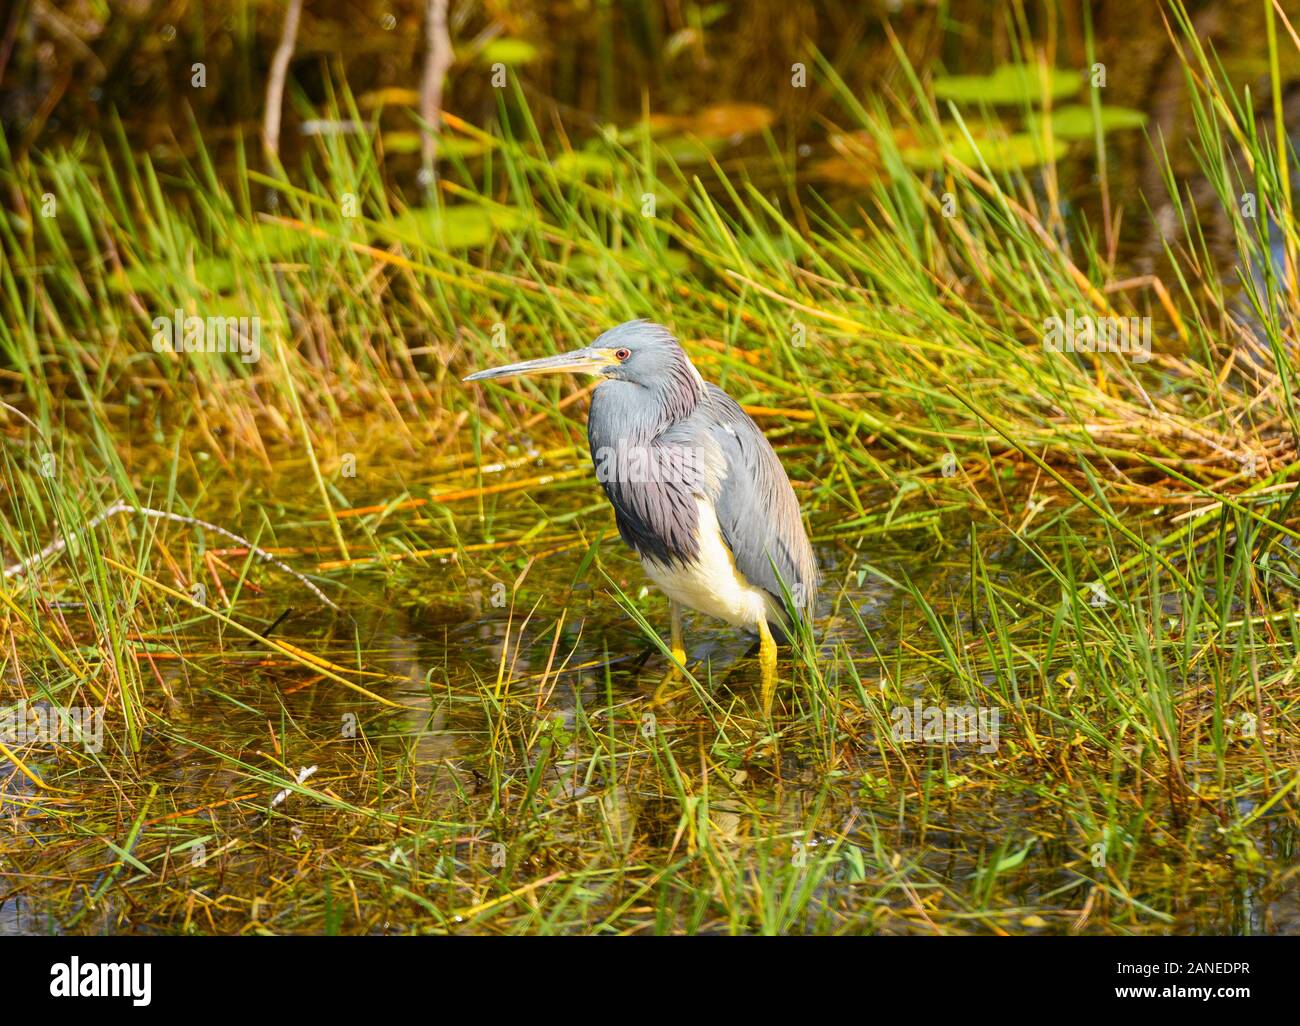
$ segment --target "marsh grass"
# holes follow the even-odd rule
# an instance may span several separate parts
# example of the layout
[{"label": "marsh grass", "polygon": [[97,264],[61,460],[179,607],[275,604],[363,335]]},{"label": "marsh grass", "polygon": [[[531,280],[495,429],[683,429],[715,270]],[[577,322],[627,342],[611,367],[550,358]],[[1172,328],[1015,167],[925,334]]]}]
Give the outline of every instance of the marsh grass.
[{"label": "marsh grass", "polygon": [[[1,583],[5,701],[105,707],[102,752],[29,744],[4,750],[0,896],[30,930],[248,932],[791,932],[1260,931],[1295,928],[1297,711],[1296,312],[1295,152],[1228,80],[1175,4],[1169,14],[1191,97],[1196,159],[1231,223],[1237,274],[1213,258],[1188,191],[1167,171],[1177,225],[1161,275],[1129,276],[1107,256],[1110,230],[1061,215],[1055,167],[1005,172],[946,153],[942,170],[912,171],[899,149],[898,124],[939,145],[970,113],[933,100],[927,71],[908,65],[871,101],[847,94],[828,61],[809,55],[880,172],[851,208],[804,190],[774,135],[762,188],[743,164],[684,169],[646,133],[599,137],[582,161],[545,139],[521,90],[506,92],[491,128],[445,120],[481,157],[450,147],[435,196],[404,195],[389,178],[379,137],[325,136],[292,173],[256,171],[241,148],[221,174],[194,124],[169,161],[134,152],[123,131],[17,161],[0,138],[0,175],[15,212],[1,221],[0,341],[7,364],[1,543],[11,565],[58,537],[78,537],[56,561]],[[794,477],[825,572],[823,617],[794,647],[773,721],[763,721],[747,643],[696,621],[685,696],[652,713],[643,701],[666,664],[666,610],[622,551],[585,465],[584,384],[541,380],[476,390],[459,382],[471,369],[566,348],[637,315],[670,322],[701,370],[754,413]],[[261,361],[154,353],[151,319],[177,311],[261,317]],[[308,574],[346,609],[338,618],[239,548],[167,521],[117,521],[80,533],[87,520],[116,500],[221,522]],[[1155,320],[1152,360],[1046,351],[1043,323],[1068,311]],[[998,748],[900,741],[894,716],[916,702],[997,710]],[[1295,38],[1269,10],[1275,117],[1278,49]],[[339,81],[321,118],[360,117]]]}]

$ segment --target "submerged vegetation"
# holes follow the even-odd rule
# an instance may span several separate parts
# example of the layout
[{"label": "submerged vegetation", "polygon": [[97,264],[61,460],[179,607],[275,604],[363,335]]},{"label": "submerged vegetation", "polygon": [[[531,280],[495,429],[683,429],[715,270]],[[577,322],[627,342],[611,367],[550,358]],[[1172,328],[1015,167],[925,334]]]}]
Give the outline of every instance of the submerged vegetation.
[{"label": "submerged vegetation", "polygon": [[[45,148],[0,135],[1,547],[0,700],[5,708],[102,710],[100,744],[58,744],[0,734],[0,932],[1287,932],[1300,926],[1295,874],[1300,750],[1300,560],[1296,154],[1283,117],[1300,25],[1263,0],[1267,64],[1253,91],[1228,72],[1177,1],[1162,6],[1192,128],[1177,154],[1151,132],[1161,191],[1123,207],[1107,191],[1116,138],[1144,135],[1144,114],[1103,102],[1097,41],[1085,24],[1088,67],[1070,67],[1019,18],[1008,16],[1017,57],[984,82],[917,63],[887,26],[892,75],[866,96],[813,46],[792,57],[837,109],[815,174],[757,101],[688,116],[649,114],[572,139],[512,75],[485,123],[444,115],[436,188],[401,188],[387,161],[409,147],[331,70],[320,104],[294,94],[297,116],[363,130],[315,134],[291,168],[263,164],[237,141],[219,158],[195,120],[162,158],[137,150],[124,124]],[[669,324],[704,375],[734,395],[766,430],[795,483],[822,566],[825,597],[816,630],[784,660],[775,716],[763,719],[748,639],[703,618],[687,620],[690,688],[665,709],[646,707],[666,664],[667,606],[620,544],[586,458],[584,383],[541,379],[480,389],[460,382],[470,370],[583,345],[609,325],[642,316]],[[157,345],[160,319],[257,318],[258,358]],[[1149,326],[1149,360],[1092,331],[1047,346],[1050,324],[1136,320]],[[1094,169],[1099,206],[1073,204],[1061,168],[1072,159]],[[1156,242],[1140,267],[1120,243],[1134,230]]]}]

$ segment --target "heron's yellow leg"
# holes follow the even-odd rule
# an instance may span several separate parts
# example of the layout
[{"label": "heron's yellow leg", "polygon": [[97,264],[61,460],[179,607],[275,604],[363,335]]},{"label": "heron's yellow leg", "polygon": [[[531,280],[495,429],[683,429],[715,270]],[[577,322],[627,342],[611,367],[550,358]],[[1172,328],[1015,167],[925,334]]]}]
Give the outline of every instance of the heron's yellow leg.
[{"label": "heron's yellow leg", "polygon": [[762,619],[758,625],[760,640],[760,652],[759,656],[762,680],[762,698],[764,717],[770,717],[777,681],[777,646],[766,620]]},{"label": "heron's yellow leg", "polygon": [[652,696],[652,705],[663,705],[675,695],[669,693],[669,686],[681,676],[681,669],[686,663],[686,655],[682,638],[681,617],[680,605],[675,601],[670,601],[671,619],[671,651],[674,662]]},{"label": "heron's yellow leg", "polygon": [[671,648],[672,656],[680,666],[685,667],[687,659],[682,637],[681,614],[681,608],[678,602],[670,601],[671,617]]}]

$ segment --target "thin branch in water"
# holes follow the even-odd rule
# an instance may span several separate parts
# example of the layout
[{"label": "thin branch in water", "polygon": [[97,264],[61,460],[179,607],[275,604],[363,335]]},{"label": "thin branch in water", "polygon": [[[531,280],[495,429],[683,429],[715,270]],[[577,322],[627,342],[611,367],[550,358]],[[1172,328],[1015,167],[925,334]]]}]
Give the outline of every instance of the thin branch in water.
[{"label": "thin branch in water", "polygon": [[269,162],[278,163],[280,128],[284,86],[289,65],[296,46],[296,39],[303,0],[289,0],[280,40],[268,76],[262,135],[263,148]]},{"label": "thin branch in water", "polygon": [[148,507],[139,507],[120,501],[109,506],[70,536],[57,538],[38,553],[6,568],[2,576],[7,579],[23,574],[38,567],[67,548],[69,538],[78,536],[92,530],[111,517],[125,513],[149,518],[166,520],[214,532],[247,548],[249,552],[299,581],[320,601],[337,612],[340,607],[325,595],[313,582],[246,538],[210,522]]},{"label": "thin branch in water", "polygon": [[436,180],[434,169],[442,120],[441,116],[443,87],[446,76],[455,58],[448,29],[448,0],[428,0],[426,12],[426,56],[420,94],[420,115],[425,123],[422,128],[422,181],[431,190]]}]

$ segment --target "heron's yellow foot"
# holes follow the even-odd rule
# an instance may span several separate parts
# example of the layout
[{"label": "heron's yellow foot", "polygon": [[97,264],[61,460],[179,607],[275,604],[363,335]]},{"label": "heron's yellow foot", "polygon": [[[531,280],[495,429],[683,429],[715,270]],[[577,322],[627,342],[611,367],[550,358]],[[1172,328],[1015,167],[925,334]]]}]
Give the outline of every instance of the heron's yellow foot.
[{"label": "heron's yellow foot", "polygon": [[650,707],[659,707],[667,704],[674,699],[690,690],[689,686],[681,687],[675,689],[671,686],[681,680],[681,674],[675,665],[663,679],[657,687],[651,698]]},{"label": "heron's yellow foot", "polygon": [[759,656],[762,682],[762,699],[764,718],[770,718],[777,682],[777,646],[766,621],[759,622],[760,646]]},{"label": "heron's yellow foot", "polygon": [[673,690],[670,686],[682,679],[682,668],[686,666],[686,651],[677,643],[672,649],[673,662],[654,693],[651,702],[651,706],[659,706],[690,690],[689,686]]}]

